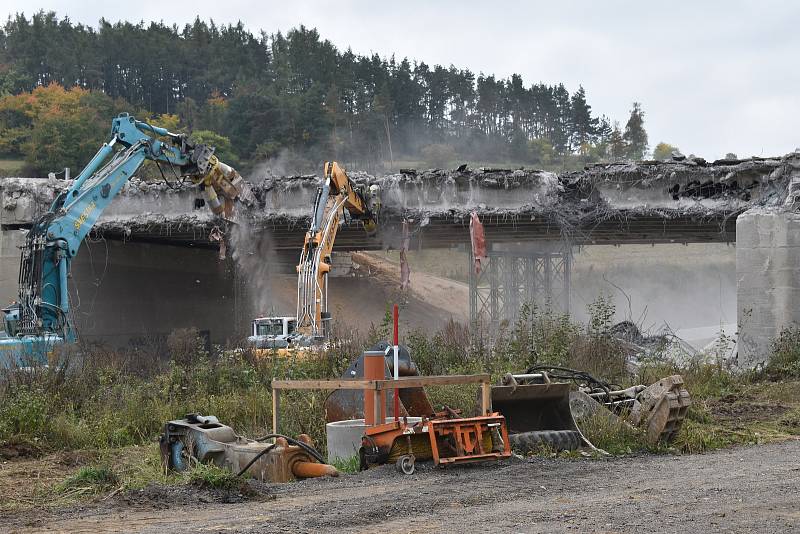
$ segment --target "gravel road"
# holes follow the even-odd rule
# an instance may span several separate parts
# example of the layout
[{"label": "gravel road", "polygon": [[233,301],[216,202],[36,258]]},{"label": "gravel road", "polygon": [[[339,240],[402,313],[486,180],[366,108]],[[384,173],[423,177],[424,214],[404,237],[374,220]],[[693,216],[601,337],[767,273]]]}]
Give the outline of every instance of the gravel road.
[{"label": "gravel road", "polygon": [[338,478],[268,486],[269,500],[233,504],[207,503],[207,497],[192,495],[176,501],[167,496],[157,499],[117,497],[81,508],[7,518],[0,526],[14,532],[101,532],[108,531],[167,532],[464,532],[681,532],[704,533],[739,532],[800,533],[800,440],[725,450],[700,455],[627,457],[607,460],[517,459],[504,464],[436,469],[427,466],[411,476],[403,476],[388,467]]}]

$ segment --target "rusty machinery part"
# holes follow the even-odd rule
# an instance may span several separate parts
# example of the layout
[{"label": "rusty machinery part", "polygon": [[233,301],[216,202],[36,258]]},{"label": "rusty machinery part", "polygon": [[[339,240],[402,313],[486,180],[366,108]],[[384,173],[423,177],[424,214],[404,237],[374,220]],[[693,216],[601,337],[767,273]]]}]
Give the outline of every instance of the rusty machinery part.
[{"label": "rusty machinery part", "polygon": [[492,386],[491,391],[492,408],[505,416],[511,445],[516,450],[522,452],[530,452],[544,447],[555,450],[574,450],[584,445],[594,448],[587,438],[581,433],[570,408],[570,397],[571,383],[552,383],[546,373],[528,373],[523,375],[506,375],[501,386]]},{"label": "rusty machinery part", "polygon": [[561,367],[538,366],[527,369],[526,374],[518,375],[507,374],[502,382],[513,387],[530,384],[546,384],[555,379],[573,382],[583,397],[571,395],[571,411],[586,412],[585,407],[574,404],[585,404],[587,397],[602,405],[612,413],[645,430],[649,443],[668,443],[674,440],[685,418],[691,403],[691,398],[680,375],[667,377],[649,386],[635,385],[624,389],[619,385],[601,380],[587,372]]},{"label": "rusty machinery part", "polygon": [[[363,418],[363,392],[355,390],[336,390],[328,396],[324,404],[326,416],[326,422],[331,422]],[[428,417],[434,413],[434,409],[423,388],[405,388],[400,390],[400,411],[399,416],[407,416]],[[398,357],[399,363],[398,368],[399,376],[419,376],[419,371],[408,350],[405,346],[400,345]],[[384,378],[389,379],[393,378],[393,359],[392,352],[387,350],[392,346],[386,342],[381,342],[369,348],[367,352],[378,351],[383,351],[386,355],[385,359],[386,363]],[[364,355],[362,352],[350,365],[341,376],[345,379],[362,379],[364,375]],[[393,390],[388,390],[386,396],[387,414],[393,416]]]},{"label": "rusty machinery part", "polygon": [[305,434],[301,435],[298,440],[282,434],[269,434],[253,440],[259,442],[263,442],[269,439],[276,439],[276,442],[267,447],[259,453],[244,467],[236,474],[241,477],[260,457],[267,453],[279,444],[278,439],[285,440],[287,444],[297,446],[302,448],[318,462],[324,465],[325,461],[321,454],[314,448],[309,437]]},{"label": "rusty machinery part", "polygon": [[362,440],[362,446],[359,451],[360,469],[366,469],[372,466],[393,463],[399,471],[405,474],[413,474],[416,460],[433,460],[435,466],[495,460],[511,456],[511,449],[504,417],[497,412],[490,415],[469,418],[442,416],[427,419],[410,426],[402,420],[368,428]]},{"label": "rusty machinery part", "polygon": [[338,472],[335,467],[325,464],[321,455],[313,448],[311,440],[306,434],[296,439],[281,435],[269,435],[261,439],[275,438],[275,443],[264,443],[237,435],[230,426],[220,424],[216,417],[188,414],[185,419],[169,421],[165,426],[165,431],[160,440],[162,460],[167,468],[181,471],[187,469],[191,463],[210,463],[240,475],[246,475],[263,481],[276,482],[285,482],[301,478],[324,476],[337,476]]},{"label": "rusty machinery part", "polygon": [[[482,461],[505,458],[511,455],[510,443],[504,416],[496,412],[491,415],[467,418],[449,419],[432,419],[428,421],[429,427],[428,433],[433,453],[434,465],[443,465]],[[486,446],[487,436],[490,445]]]},{"label": "rusty machinery part", "polygon": [[651,443],[662,442],[668,443],[674,440],[683,423],[691,403],[690,393],[685,389],[683,380],[680,375],[673,375],[662,379],[642,390],[636,397],[636,403],[632,406],[629,417],[631,423],[645,429],[648,439]]}]

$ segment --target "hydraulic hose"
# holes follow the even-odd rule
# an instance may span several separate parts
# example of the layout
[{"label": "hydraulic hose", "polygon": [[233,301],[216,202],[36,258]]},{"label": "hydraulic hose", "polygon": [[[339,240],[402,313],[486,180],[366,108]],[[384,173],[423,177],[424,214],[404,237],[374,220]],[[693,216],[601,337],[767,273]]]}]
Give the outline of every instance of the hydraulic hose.
[{"label": "hydraulic hose", "polygon": [[[270,434],[257,439],[255,441],[262,441],[276,437],[280,437],[285,439],[291,444],[299,446],[318,461],[321,465],[327,465],[324,459],[318,451],[309,445],[302,442],[281,434]],[[257,460],[277,446],[275,444],[271,444],[251,459],[250,462],[237,473],[237,476],[242,476]],[[320,475],[312,475],[315,476],[322,476]]]},{"label": "hydraulic hose", "polygon": [[248,464],[237,473],[237,476],[242,476],[257,460],[277,446],[274,444],[272,444],[267,447],[254,456]]},{"label": "hydraulic hose", "polygon": [[275,438],[282,438],[286,439],[288,443],[298,446],[302,448],[309,454],[322,464],[327,463],[321,454],[315,449],[309,445],[303,442],[297,440],[288,436],[280,434],[269,434],[262,437],[255,439],[260,442],[268,439]]}]

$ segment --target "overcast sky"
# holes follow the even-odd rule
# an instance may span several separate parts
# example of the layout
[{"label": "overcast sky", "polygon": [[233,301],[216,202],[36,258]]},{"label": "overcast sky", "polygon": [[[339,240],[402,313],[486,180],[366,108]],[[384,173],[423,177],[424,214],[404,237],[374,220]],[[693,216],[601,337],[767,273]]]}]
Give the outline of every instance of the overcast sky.
[{"label": "overcast sky", "polygon": [[101,16],[111,20],[155,20],[183,24],[198,17],[224,23],[242,20],[251,31],[282,32],[302,24],[314,28],[341,49],[351,47],[356,53],[405,56],[432,64],[452,65],[503,77],[520,72],[526,84],[563,82],[572,93],[582,83],[595,112],[606,114],[624,124],[633,100],[642,102],[651,147],[661,140],[678,146],[685,154],[694,153],[712,159],[733,151],[740,156],[780,155],[800,147],[800,35],[800,1],[696,1],[660,2],[605,0],[528,2],[478,1],[407,1],[382,4],[373,0],[325,2],[220,0],[114,2],[89,0],[1,1],[0,10],[30,14],[35,9],[53,10],[78,22],[95,25]]}]

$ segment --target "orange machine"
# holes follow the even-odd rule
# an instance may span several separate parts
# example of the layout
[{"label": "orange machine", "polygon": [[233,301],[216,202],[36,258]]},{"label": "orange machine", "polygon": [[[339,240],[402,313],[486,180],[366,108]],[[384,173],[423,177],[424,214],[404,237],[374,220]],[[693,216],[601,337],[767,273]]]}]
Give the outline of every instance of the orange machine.
[{"label": "orange machine", "polygon": [[398,470],[406,474],[413,474],[416,459],[433,459],[435,466],[503,459],[512,455],[504,416],[496,412],[483,416],[462,418],[451,410],[435,414],[415,424],[409,424],[407,418],[367,428],[363,438],[360,457],[362,470],[376,464],[395,463]]},{"label": "orange machine", "polygon": [[[398,470],[406,474],[414,473],[416,459],[433,459],[435,466],[492,460],[509,457],[511,453],[509,439],[504,417],[498,413],[485,413],[477,417],[461,417],[458,412],[445,407],[444,411],[425,415],[415,423],[409,423],[409,417],[399,417],[399,396],[397,388],[394,392],[394,421],[386,422],[386,400],[383,389],[377,396],[364,394],[364,413],[366,429],[360,450],[360,466],[363,470],[375,464],[395,463]],[[365,351],[364,356],[364,378],[368,380],[384,380],[386,365],[384,351]],[[395,305],[394,312],[394,336],[395,348],[398,343],[398,313]],[[376,410],[375,402],[380,402],[380,409]]]}]

